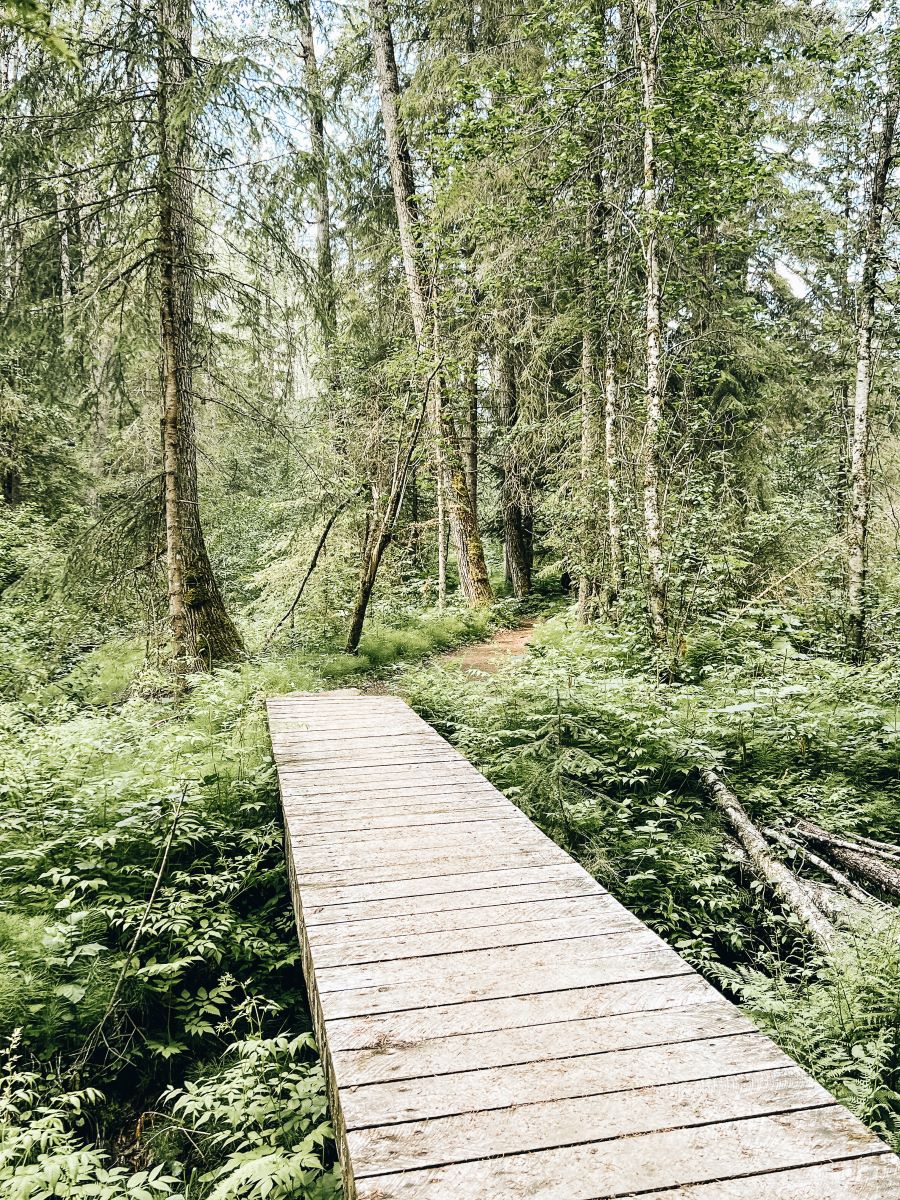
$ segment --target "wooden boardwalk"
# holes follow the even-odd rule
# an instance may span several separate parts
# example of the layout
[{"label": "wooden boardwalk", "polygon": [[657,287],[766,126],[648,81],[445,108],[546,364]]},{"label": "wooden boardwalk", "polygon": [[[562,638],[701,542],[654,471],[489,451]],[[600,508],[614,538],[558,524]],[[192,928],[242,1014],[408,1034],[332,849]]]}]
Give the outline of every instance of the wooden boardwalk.
[{"label": "wooden boardwalk", "polygon": [[900,1160],[536,827],[400,699],[343,692],[273,698],[267,706],[285,813],[289,871],[314,1022],[325,1065],[348,1200],[590,1200],[633,1196],[658,1200],[900,1200]]}]

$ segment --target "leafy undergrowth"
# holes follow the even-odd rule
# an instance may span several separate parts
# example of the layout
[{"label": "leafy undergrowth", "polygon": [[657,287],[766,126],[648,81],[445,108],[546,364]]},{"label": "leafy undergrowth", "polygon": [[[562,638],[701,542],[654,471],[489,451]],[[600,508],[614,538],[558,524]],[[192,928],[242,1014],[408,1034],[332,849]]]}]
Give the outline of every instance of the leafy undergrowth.
[{"label": "leafy undergrowth", "polygon": [[41,686],[28,701],[0,705],[0,1034],[5,1044],[0,1103],[0,1194],[13,1200],[145,1200],[173,1195],[192,1200],[325,1200],[339,1193],[322,1073],[311,1037],[284,865],[276,783],[262,700],[275,692],[333,686],[365,671],[481,636],[506,613],[425,617],[408,630],[384,629],[367,637],[360,659],[299,648],[197,679],[187,699],[178,705],[165,695],[162,677],[147,668],[135,674],[138,657],[116,642],[90,652],[66,675]]},{"label": "leafy undergrowth", "polygon": [[900,677],[892,660],[860,668],[806,655],[781,636],[737,638],[731,647],[710,633],[688,646],[680,682],[660,682],[639,640],[609,629],[579,630],[565,617],[538,626],[527,658],[490,677],[474,678],[452,667],[412,668],[402,679],[403,694],[560,844],[711,979],[743,1002],[756,1021],[882,1135],[900,1146],[900,924],[893,916],[848,925],[833,960],[824,964],[812,954],[796,923],[760,884],[699,785],[697,767],[708,764],[724,769],[748,810],[762,824],[777,825],[794,814],[833,828],[900,843]]}]

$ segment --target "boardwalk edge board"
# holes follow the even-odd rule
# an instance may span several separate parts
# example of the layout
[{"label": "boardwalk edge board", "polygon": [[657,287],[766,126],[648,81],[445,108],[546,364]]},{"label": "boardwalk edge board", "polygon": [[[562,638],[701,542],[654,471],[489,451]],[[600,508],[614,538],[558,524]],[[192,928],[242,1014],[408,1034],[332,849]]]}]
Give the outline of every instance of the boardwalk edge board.
[{"label": "boardwalk edge board", "polygon": [[285,854],[313,1026],[321,1055],[347,1200],[615,1200],[900,1200],[900,1159],[532,823],[401,699],[346,690],[274,697],[267,706],[284,812]]}]

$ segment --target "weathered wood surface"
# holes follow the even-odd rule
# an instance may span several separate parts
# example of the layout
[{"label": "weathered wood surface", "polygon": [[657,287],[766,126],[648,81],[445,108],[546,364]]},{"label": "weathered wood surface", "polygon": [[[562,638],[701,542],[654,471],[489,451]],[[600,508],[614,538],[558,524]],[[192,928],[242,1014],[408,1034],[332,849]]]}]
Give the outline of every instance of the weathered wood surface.
[{"label": "weathered wood surface", "polygon": [[267,705],[285,815],[288,866],[310,1000],[326,1072],[349,1200],[601,1200],[633,1196],[660,1200],[900,1200],[900,1160],[538,829],[400,699],[347,691],[275,698]]}]

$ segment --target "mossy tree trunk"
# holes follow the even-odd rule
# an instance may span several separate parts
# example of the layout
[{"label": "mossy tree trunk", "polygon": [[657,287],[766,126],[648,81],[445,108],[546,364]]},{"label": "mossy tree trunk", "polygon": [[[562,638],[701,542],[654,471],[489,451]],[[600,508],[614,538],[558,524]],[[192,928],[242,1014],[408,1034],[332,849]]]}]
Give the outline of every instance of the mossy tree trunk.
[{"label": "mossy tree trunk", "polygon": [[323,340],[326,347],[334,340],[337,328],[337,298],[335,285],[332,247],[330,195],[325,130],[325,99],[315,46],[315,34],[310,0],[299,0],[297,10],[300,43],[304,66],[304,87],[306,95],[306,108],[310,130],[310,141],[315,187],[316,259],[317,289],[316,304]]}]

